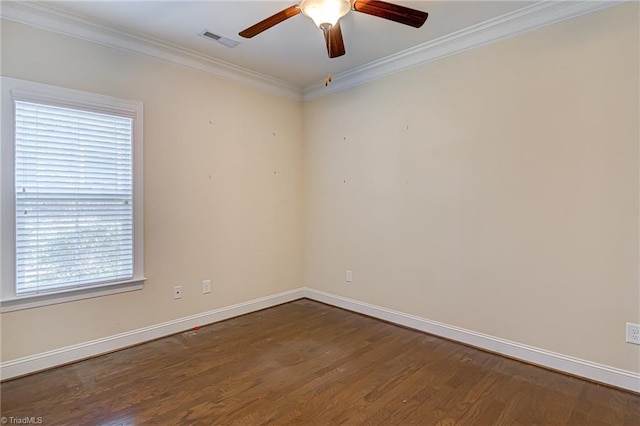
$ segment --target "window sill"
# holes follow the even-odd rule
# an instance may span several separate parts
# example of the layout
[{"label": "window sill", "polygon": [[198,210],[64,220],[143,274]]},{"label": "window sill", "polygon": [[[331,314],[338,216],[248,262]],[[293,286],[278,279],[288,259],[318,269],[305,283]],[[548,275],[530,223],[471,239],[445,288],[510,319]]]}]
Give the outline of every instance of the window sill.
[{"label": "window sill", "polygon": [[87,288],[74,289],[61,292],[30,295],[17,297],[0,301],[0,313],[3,313],[27,309],[79,300],[126,292],[138,290],[142,289],[146,278],[140,278],[127,281],[113,283]]}]

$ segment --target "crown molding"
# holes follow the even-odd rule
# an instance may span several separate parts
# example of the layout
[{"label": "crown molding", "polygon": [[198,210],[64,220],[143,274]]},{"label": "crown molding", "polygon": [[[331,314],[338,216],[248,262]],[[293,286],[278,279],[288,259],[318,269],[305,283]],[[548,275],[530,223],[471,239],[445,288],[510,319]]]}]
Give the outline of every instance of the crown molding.
[{"label": "crown molding", "polygon": [[326,88],[324,84],[314,84],[303,88],[303,100],[307,101],[326,95],[344,90],[403,71],[503,39],[603,9],[630,0],[584,1],[586,0],[570,1],[544,0],[492,19],[480,23],[364,65],[334,75],[332,84]]},{"label": "crown molding", "polygon": [[38,2],[26,1],[21,2],[13,1],[2,1],[0,16],[5,19],[114,48],[150,57],[198,71],[235,83],[252,87],[265,92],[289,98],[301,100],[301,92],[299,87],[282,80],[272,77],[180,47],[145,36],[123,32],[89,21]]}]

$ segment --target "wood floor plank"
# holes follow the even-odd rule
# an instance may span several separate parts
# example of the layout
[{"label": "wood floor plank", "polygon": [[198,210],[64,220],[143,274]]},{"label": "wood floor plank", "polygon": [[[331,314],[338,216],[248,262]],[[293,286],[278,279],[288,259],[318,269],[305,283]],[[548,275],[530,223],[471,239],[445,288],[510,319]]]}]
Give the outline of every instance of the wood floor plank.
[{"label": "wood floor plank", "polygon": [[449,341],[308,300],[297,301],[214,324],[81,362],[2,383],[0,387],[1,415],[7,417],[42,416],[44,425],[256,425],[260,424],[289,425],[367,424],[374,425],[532,425],[640,425],[640,395],[599,385],[502,357]]}]

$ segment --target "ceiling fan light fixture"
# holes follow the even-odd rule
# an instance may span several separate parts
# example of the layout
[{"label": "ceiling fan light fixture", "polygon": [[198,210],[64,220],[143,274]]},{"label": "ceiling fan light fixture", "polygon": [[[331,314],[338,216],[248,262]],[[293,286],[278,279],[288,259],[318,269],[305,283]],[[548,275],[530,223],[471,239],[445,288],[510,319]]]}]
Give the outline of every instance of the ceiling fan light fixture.
[{"label": "ceiling fan light fixture", "polygon": [[351,9],[351,4],[349,0],[303,0],[300,7],[304,15],[310,17],[319,28],[335,26],[339,19],[347,14]]}]

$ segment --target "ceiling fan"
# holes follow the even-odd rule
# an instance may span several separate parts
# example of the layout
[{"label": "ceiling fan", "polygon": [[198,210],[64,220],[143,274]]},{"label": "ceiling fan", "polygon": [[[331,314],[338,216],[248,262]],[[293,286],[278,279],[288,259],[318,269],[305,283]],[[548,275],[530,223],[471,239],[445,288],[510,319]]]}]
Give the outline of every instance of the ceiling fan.
[{"label": "ceiling fan", "polygon": [[303,0],[298,4],[287,8],[263,20],[239,33],[243,38],[251,38],[276,25],[288,19],[301,13],[311,18],[318,27],[323,31],[329,57],[333,58],[341,56],[346,53],[339,20],[351,10],[386,19],[417,28],[421,27],[428,17],[428,13],[391,3],[375,0]]}]

